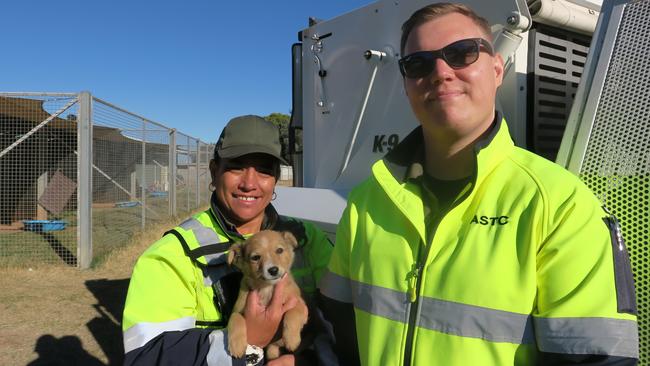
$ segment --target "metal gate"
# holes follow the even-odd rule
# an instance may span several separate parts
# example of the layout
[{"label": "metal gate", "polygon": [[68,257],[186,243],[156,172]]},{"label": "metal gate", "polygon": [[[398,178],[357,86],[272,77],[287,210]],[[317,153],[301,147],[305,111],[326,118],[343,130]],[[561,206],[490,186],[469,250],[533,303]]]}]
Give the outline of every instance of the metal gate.
[{"label": "metal gate", "polygon": [[209,203],[209,158],[213,149],[211,145],[94,97],[85,92],[77,94],[55,93],[0,93],[0,265],[31,265],[39,263],[61,263],[86,268],[113,250],[126,244],[135,232],[149,225],[182,213],[190,212]]}]

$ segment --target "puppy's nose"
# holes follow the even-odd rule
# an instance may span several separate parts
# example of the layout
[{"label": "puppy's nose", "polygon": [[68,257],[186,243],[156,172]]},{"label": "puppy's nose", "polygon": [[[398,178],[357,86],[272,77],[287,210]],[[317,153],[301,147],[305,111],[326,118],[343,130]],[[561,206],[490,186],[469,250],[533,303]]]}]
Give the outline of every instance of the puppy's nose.
[{"label": "puppy's nose", "polygon": [[277,275],[279,270],[278,267],[275,266],[268,268],[268,270],[267,270],[270,275],[275,276]]}]

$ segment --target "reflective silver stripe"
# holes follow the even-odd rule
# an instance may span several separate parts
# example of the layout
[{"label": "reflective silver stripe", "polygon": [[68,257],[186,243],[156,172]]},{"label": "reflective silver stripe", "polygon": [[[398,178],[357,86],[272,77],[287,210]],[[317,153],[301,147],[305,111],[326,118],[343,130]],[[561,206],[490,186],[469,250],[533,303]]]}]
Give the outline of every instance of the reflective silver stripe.
[{"label": "reflective silver stripe", "polygon": [[209,336],[210,348],[206,357],[206,362],[208,366],[214,366],[229,365],[233,362],[227,351],[227,332],[224,328],[224,330],[216,330],[211,332]]},{"label": "reflective silver stripe", "polygon": [[[483,339],[494,342],[506,342],[518,344],[531,344],[535,343],[532,317],[529,315],[498,310],[425,297],[420,297],[420,317],[417,323],[419,327],[453,335]],[[327,270],[321,282],[321,292],[327,297],[344,302],[352,302],[357,309],[379,316],[404,323],[408,322],[408,316],[411,306],[407,293],[362,283],[342,277]]]},{"label": "reflective silver stripe", "polygon": [[180,331],[196,327],[195,326],[195,317],[186,317],[182,318],[164,322],[144,322],[135,324],[124,332],[123,339],[125,353],[141,347],[160,334],[167,331]]},{"label": "reflective silver stripe", "polygon": [[353,301],[355,307],[366,312],[400,322],[407,323],[411,304],[407,293],[377,286],[374,286],[351,280]]},{"label": "reflective silver stripe", "polygon": [[237,271],[231,266],[210,266],[205,269],[203,273],[204,273],[204,285],[208,287],[212,286],[212,284],[220,279],[224,276]]},{"label": "reflective silver stripe", "polygon": [[531,315],[510,312],[436,299],[425,297],[419,298],[422,303],[418,325],[423,328],[437,331],[442,333],[473,338],[478,338],[494,342],[505,342],[517,344],[535,344],[532,316]]},{"label": "reflective silver stripe", "polygon": [[[191,230],[200,246],[219,243],[221,241],[218,235],[210,228],[205,226],[195,218],[191,217],[178,226],[186,230]],[[225,263],[227,258],[226,253],[217,253],[203,256],[208,264],[212,264]]]},{"label": "reflective silver stripe", "polygon": [[179,225],[182,229],[193,231],[194,235],[201,246],[220,242],[218,235],[211,229],[205,226],[199,221],[195,218],[191,217]]},{"label": "reflective silver stripe", "polygon": [[323,276],[319,287],[323,295],[338,301],[349,303],[354,303],[355,307],[366,312],[393,320],[402,322],[406,322],[410,305],[407,294],[402,292],[376,286],[366,284],[345,278],[327,270]]},{"label": "reflective silver stripe", "polygon": [[227,261],[227,254],[228,253],[224,252],[222,253],[218,253],[205,255],[203,256],[206,260],[207,264],[212,265],[220,264],[228,262]]},{"label": "reflective silver stripe", "polygon": [[338,275],[326,269],[320,281],[319,287],[323,295],[341,302],[352,303],[353,298],[352,297],[351,280],[347,278]]},{"label": "reflective silver stripe", "polygon": [[574,354],[594,354],[638,358],[639,352],[638,346],[639,344],[637,323],[635,321],[609,318],[534,318],[535,332],[540,350],[546,352]]}]

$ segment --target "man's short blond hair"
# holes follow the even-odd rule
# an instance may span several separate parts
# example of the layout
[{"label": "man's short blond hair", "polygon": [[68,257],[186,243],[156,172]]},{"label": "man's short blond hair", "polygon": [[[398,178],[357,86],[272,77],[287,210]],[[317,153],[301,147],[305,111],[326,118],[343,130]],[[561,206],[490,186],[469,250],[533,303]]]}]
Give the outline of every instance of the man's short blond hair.
[{"label": "man's short blond hair", "polygon": [[400,46],[400,53],[404,56],[404,51],[408,37],[414,28],[426,22],[448,14],[457,13],[465,16],[471,19],[481,30],[486,36],[488,41],[492,41],[490,26],[487,20],[479,15],[466,5],[454,3],[434,3],[426,6],[414,12],[406,22],[402,26],[402,32]]}]

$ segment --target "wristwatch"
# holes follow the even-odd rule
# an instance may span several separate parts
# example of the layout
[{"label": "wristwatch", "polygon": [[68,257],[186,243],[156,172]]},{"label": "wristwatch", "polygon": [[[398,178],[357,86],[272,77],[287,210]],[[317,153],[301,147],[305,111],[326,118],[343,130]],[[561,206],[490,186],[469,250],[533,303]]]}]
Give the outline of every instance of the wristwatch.
[{"label": "wristwatch", "polygon": [[255,366],[263,364],[264,356],[264,352],[262,348],[254,345],[247,345],[245,356],[246,364],[248,366]]}]

